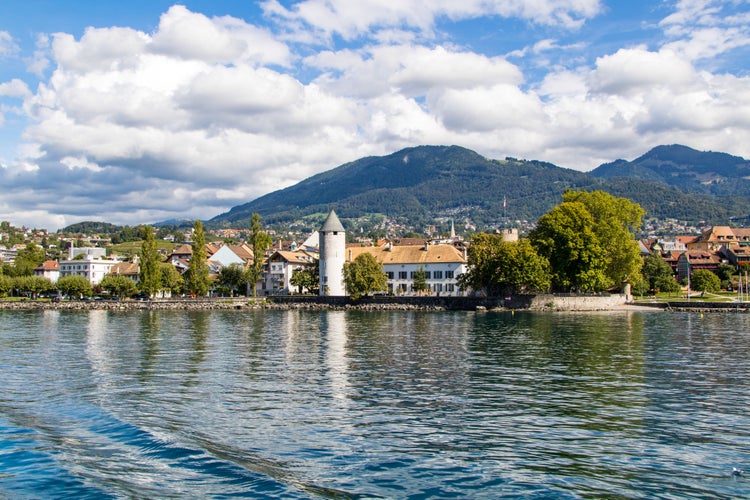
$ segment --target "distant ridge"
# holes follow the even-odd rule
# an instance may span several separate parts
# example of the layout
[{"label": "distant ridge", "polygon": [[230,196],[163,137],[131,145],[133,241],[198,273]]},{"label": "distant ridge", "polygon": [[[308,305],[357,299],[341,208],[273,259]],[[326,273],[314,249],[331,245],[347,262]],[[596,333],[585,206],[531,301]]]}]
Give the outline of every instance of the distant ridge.
[{"label": "distant ridge", "polygon": [[642,205],[651,217],[726,223],[731,216],[750,213],[750,161],[723,153],[701,152],[682,145],[657,146],[634,161],[618,160],[602,165],[590,173],[579,172],[541,161],[510,158],[491,160],[461,146],[420,146],[404,149],[386,156],[361,158],[308,178],[295,185],[260,197],[207,221],[210,226],[248,227],[252,213],[258,212],[268,224],[288,222],[317,214],[321,216],[334,208],[341,218],[355,218],[370,214],[380,214],[402,219],[412,224],[430,223],[440,218],[469,218],[481,228],[502,225],[504,213],[509,219],[534,221],[561,201],[561,194],[568,189],[599,189],[632,199]]}]

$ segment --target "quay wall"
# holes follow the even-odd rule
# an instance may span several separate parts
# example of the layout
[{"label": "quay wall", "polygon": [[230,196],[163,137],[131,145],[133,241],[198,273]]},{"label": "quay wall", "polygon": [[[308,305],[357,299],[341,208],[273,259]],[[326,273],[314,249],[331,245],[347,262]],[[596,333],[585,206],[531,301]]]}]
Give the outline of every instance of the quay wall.
[{"label": "quay wall", "polygon": [[566,311],[588,311],[609,310],[620,308],[628,303],[628,295],[606,295],[597,296],[551,295],[526,295],[503,298],[471,297],[403,297],[383,296],[365,297],[355,301],[348,297],[288,296],[196,299],[99,301],[63,301],[59,302],[27,300],[23,301],[0,301],[0,309],[22,310],[29,309],[74,310],[217,310],[244,309],[350,309],[373,310],[499,310]]}]

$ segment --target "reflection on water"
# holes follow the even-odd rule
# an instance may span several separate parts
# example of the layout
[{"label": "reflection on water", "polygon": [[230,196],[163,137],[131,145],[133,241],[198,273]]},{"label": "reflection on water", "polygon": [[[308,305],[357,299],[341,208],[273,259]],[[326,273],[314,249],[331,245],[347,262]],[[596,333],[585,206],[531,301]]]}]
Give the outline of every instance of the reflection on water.
[{"label": "reflection on water", "polygon": [[661,313],[577,314],[313,311],[137,312],[0,311],[0,496],[41,498],[186,497],[249,496],[255,498],[457,497],[616,498],[729,498],[750,496],[749,478],[731,476],[732,467],[750,469],[749,363],[750,319],[747,315],[705,315]]}]

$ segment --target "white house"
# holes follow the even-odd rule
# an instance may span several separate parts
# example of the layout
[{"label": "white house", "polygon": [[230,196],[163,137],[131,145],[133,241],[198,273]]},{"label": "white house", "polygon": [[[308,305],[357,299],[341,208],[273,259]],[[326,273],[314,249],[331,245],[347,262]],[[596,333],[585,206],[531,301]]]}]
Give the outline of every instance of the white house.
[{"label": "white house", "polygon": [[52,260],[47,260],[34,269],[34,276],[38,276],[43,277],[49,279],[52,283],[56,283],[60,275],[60,271],[59,262]]},{"label": "white house", "polygon": [[312,264],[317,257],[315,253],[303,251],[275,251],[268,259],[263,283],[261,293],[266,294],[287,294],[291,292],[296,291],[290,282],[290,280],[295,270],[304,268]]},{"label": "white house", "polygon": [[428,293],[433,295],[448,296],[458,296],[463,295],[458,286],[457,277],[461,274],[466,272],[467,258],[463,251],[450,244],[440,244],[410,245],[400,246],[387,244],[379,247],[351,247],[346,249],[346,261],[350,262],[363,253],[371,253],[382,266],[388,278],[388,292],[400,295],[408,295],[415,294],[413,287],[415,273],[420,269],[424,270],[428,287]]},{"label": "white house", "polygon": [[121,262],[117,260],[96,259],[91,255],[85,255],[84,259],[66,260],[60,262],[60,277],[75,275],[85,276],[92,285],[100,283],[103,278],[110,272],[111,268]]}]

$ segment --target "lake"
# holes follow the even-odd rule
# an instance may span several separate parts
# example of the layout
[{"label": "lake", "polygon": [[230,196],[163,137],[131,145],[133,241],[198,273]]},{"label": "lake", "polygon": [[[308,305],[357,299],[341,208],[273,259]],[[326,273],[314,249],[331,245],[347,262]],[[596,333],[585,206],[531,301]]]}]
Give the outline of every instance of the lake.
[{"label": "lake", "polygon": [[[0,311],[0,498],[532,498],[744,498],[750,494],[750,315],[653,312],[581,313],[527,313],[314,311],[198,311],[117,312],[97,311]],[[732,475],[733,467],[749,470],[743,475]]]}]

